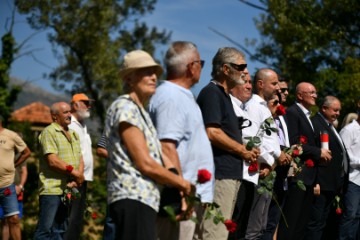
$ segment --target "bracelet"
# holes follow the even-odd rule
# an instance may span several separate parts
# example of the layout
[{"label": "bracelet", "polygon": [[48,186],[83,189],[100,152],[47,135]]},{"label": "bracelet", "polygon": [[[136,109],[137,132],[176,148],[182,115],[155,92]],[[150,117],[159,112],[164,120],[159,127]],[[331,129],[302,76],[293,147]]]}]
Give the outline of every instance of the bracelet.
[{"label": "bracelet", "polygon": [[74,167],[71,165],[67,165],[66,167],[66,171],[69,173],[71,173],[73,171]]}]

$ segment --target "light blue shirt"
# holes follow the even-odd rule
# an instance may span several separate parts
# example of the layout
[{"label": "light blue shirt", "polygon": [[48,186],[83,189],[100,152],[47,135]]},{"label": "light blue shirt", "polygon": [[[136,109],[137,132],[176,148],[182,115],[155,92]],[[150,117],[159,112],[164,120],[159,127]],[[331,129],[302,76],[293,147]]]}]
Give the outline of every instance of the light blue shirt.
[{"label": "light blue shirt", "polygon": [[213,156],[210,142],[206,133],[201,112],[191,91],[178,85],[168,81],[161,81],[159,86],[150,101],[149,108],[149,112],[157,131],[159,139],[170,139],[177,142],[177,151],[180,161],[183,177],[190,182],[195,183],[197,179],[197,174],[199,169],[207,169],[212,175],[212,181],[202,184],[197,184],[197,194],[199,194],[203,203],[213,201],[214,167]]}]

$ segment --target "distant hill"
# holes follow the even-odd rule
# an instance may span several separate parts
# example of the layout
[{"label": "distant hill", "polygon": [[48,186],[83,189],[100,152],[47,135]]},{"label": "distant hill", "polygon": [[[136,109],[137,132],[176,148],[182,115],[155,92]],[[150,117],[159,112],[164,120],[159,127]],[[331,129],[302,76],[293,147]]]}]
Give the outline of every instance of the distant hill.
[{"label": "distant hill", "polygon": [[29,82],[24,81],[17,78],[11,78],[10,83],[10,85],[19,85],[22,87],[22,91],[20,93],[17,98],[17,100],[14,105],[14,110],[16,110],[20,108],[33,102],[41,102],[46,105],[49,106],[56,102],[62,101],[69,102],[70,98],[69,96],[58,94],[58,95],[50,92]]}]

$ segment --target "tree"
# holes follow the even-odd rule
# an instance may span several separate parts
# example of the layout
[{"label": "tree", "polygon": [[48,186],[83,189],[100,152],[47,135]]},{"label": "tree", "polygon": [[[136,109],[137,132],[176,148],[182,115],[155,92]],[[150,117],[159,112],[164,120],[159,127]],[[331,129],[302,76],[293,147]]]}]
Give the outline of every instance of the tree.
[{"label": "tree", "polygon": [[[268,63],[282,75],[291,80],[294,85],[302,81],[312,82],[317,88],[321,97],[331,94],[339,97],[343,104],[343,112],[354,111],[357,99],[360,94],[359,62],[360,58],[360,2],[356,0],[335,1],[331,0],[261,0],[262,5],[257,8],[265,11],[255,20],[256,25],[262,36],[261,41],[256,43],[256,52],[252,58]],[[240,1],[248,4],[245,0]]]},{"label": "tree", "polygon": [[165,31],[159,32],[156,27],[150,28],[140,20],[142,16],[153,11],[156,0],[129,0],[125,1],[107,0],[41,0],[37,1],[17,0],[16,4],[20,12],[28,15],[28,21],[33,28],[50,30],[48,37],[53,46],[56,55],[62,64],[49,75],[56,88],[66,90],[72,93],[79,92],[86,92],[94,101],[95,109],[102,123],[104,122],[105,110],[109,103],[121,92],[122,86],[118,73],[121,55],[128,51],[141,48],[153,55],[156,44],[166,44],[169,40],[170,34]]},{"label": "tree", "polygon": [[10,77],[9,75],[12,63],[13,63],[15,55],[19,52],[20,47],[17,45],[12,33],[13,28],[14,24],[14,10],[11,18],[9,30],[3,35],[1,39],[2,43],[2,49],[0,61],[0,112],[4,119],[5,124],[6,124],[10,115],[12,111],[12,106],[16,99],[18,94],[22,89],[18,86],[9,87],[9,83]]}]

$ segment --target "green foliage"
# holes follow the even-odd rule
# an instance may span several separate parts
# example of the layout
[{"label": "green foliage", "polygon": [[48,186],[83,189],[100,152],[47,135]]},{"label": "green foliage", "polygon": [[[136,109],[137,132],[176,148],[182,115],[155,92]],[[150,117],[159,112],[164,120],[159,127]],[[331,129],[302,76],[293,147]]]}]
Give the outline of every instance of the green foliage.
[{"label": "green foliage", "polygon": [[15,86],[11,88],[9,86],[9,73],[11,68],[11,64],[14,62],[14,57],[17,53],[19,49],[17,48],[15,40],[10,29],[8,32],[3,35],[1,39],[2,43],[2,49],[0,61],[0,112],[4,119],[5,125],[12,111],[12,106],[16,99],[17,95],[21,90],[20,86]]},{"label": "green foliage", "polygon": [[28,15],[28,21],[34,29],[49,30],[49,39],[53,46],[54,52],[62,64],[49,75],[56,88],[66,90],[72,93],[79,92],[86,92],[94,101],[94,108],[101,121],[104,122],[105,110],[112,100],[121,92],[122,82],[118,75],[121,55],[128,51],[141,48],[153,55],[156,44],[163,44],[168,42],[170,35],[166,31],[160,32],[154,27],[150,28],[144,23],[140,21],[145,14],[153,11],[156,0],[130,0],[126,1],[106,0],[41,0],[37,1],[17,0],[16,4],[20,12]]},{"label": "green foliage", "polygon": [[293,86],[302,81],[312,82],[317,88],[320,98],[330,94],[339,97],[343,104],[343,113],[354,111],[354,103],[360,93],[358,84],[359,79],[360,41],[360,19],[358,14],[360,10],[360,2],[356,0],[345,0],[341,1],[325,0],[321,1],[315,0],[298,0],[294,1],[282,0],[261,0],[267,10],[255,20],[258,29],[262,35],[261,42],[257,43],[255,58],[262,62],[266,62],[291,82]]}]

